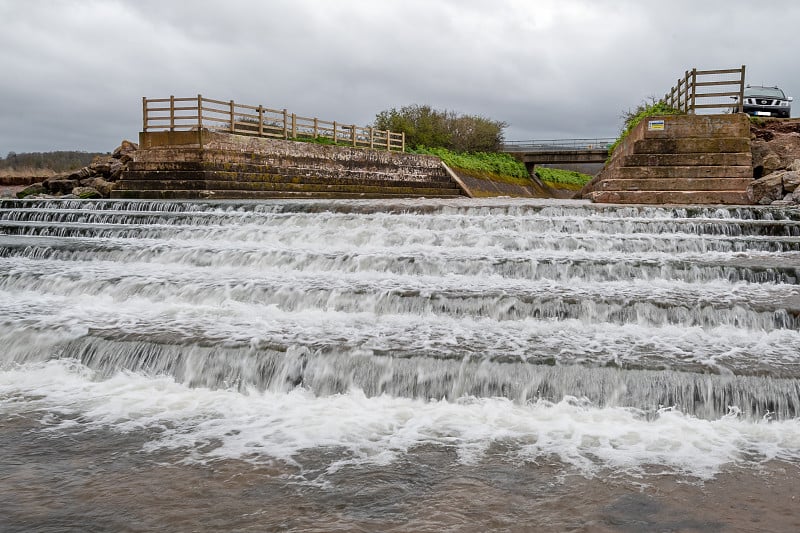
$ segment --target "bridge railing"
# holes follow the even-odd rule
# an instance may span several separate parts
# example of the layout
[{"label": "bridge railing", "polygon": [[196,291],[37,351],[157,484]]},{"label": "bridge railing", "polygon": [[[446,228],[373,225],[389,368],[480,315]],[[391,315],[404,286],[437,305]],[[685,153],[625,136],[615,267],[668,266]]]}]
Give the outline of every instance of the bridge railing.
[{"label": "bridge railing", "polygon": [[580,150],[607,150],[610,145],[617,139],[613,138],[585,138],[583,139],[552,139],[520,141],[506,141],[502,146],[502,151],[507,152],[524,152]]},{"label": "bridge railing", "polygon": [[686,70],[683,77],[678,79],[676,83],[664,97],[662,101],[671,107],[685,112],[694,114],[699,110],[719,110],[723,112],[728,112],[732,110],[743,111],[743,97],[745,85],[745,64],[741,68],[716,70],[698,70],[694,68],[690,71]]},{"label": "bridge railing", "polygon": [[143,98],[143,132],[154,131],[186,131],[206,129],[245,135],[286,139],[328,139],[334,143],[360,147],[405,151],[405,134],[308,117],[300,116],[285,109],[276,109],[235,103],[233,100],[223,101],[206,98],[198,94],[196,97],[182,98],[173,97],[156,99]]}]

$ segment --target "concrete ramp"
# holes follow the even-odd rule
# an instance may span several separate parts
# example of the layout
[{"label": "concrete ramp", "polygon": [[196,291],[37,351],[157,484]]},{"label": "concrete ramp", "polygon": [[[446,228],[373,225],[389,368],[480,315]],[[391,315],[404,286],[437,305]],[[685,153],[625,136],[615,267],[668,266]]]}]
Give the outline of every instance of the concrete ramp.
[{"label": "concrete ramp", "polygon": [[747,187],[753,180],[752,156],[750,146],[750,126],[748,117],[743,114],[721,115],[671,115],[650,117],[640,123],[614,152],[612,157],[600,174],[581,191],[583,197],[601,203],[677,204],[748,204]]}]

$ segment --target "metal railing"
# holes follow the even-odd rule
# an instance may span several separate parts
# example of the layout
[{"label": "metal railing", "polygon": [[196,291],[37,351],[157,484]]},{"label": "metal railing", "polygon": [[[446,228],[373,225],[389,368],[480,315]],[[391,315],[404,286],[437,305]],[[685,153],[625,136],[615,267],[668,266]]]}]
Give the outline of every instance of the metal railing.
[{"label": "metal railing", "polygon": [[308,117],[299,116],[284,109],[279,110],[258,106],[247,105],[205,98],[199,94],[195,97],[183,98],[174,97],[155,99],[143,98],[143,132],[156,131],[188,131],[205,129],[244,135],[288,139],[328,139],[333,142],[350,146],[405,151],[405,134]]},{"label": "metal railing", "polygon": [[614,138],[585,138],[581,139],[552,139],[520,141],[506,141],[502,146],[502,151],[507,152],[528,152],[545,151],[578,150],[607,150],[610,145],[617,139]]},{"label": "metal railing", "polygon": [[[687,113],[695,114],[697,110],[716,109],[722,109],[727,112],[734,110],[743,111],[743,97],[745,85],[745,64],[741,68],[716,70],[698,70],[694,68],[690,71],[686,71],[683,77],[678,79],[677,83],[664,97],[662,101],[671,107]],[[717,102],[709,102],[708,99],[717,99]],[[698,103],[699,99],[707,103]],[[707,88],[713,88],[710,92]]]}]

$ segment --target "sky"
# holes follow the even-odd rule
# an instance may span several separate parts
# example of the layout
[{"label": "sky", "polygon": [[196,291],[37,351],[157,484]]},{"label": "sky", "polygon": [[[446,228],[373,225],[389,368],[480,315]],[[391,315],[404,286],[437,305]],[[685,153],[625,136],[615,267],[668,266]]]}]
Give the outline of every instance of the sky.
[{"label": "sky", "polygon": [[[788,94],[800,96],[800,77],[796,39],[800,3],[796,0],[751,1],[733,0],[263,0],[0,0],[0,153],[60,150],[111,151],[124,139],[137,140],[142,121],[142,98],[202,96],[268,107],[339,122],[369,125],[380,111],[415,104],[506,122],[505,140],[616,137],[624,114],[650,97],[662,97],[687,69],[747,68],[747,83],[778,85]],[[800,103],[795,104],[792,115],[800,117]]]}]

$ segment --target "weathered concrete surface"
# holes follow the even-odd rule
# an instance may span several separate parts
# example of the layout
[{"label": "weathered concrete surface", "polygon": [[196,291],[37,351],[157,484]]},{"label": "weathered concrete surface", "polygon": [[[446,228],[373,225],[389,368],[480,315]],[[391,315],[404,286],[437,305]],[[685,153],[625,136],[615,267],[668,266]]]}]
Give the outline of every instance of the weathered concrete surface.
[{"label": "weathered concrete surface", "polygon": [[468,196],[478,198],[505,196],[510,197],[537,198],[553,198],[572,197],[575,191],[559,191],[546,186],[536,177],[532,177],[528,185],[506,183],[491,179],[481,177],[473,173],[468,173],[455,169],[451,169],[455,176]]},{"label": "weathered concrete surface", "polygon": [[113,194],[114,198],[262,198],[292,195],[306,197],[350,198],[357,197],[449,197],[463,194],[462,190],[443,169],[440,159],[432,156],[336,146],[219,133],[203,130],[186,132],[160,132],[140,134],[140,149],[124,174]]},{"label": "weathered concrete surface", "polygon": [[750,122],[745,114],[723,115],[672,115],[651,117],[642,121],[619,146],[601,173],[581,190],[581,196],[597,202],[659,204],[745,204],[749,203],[747,189],[753,178],[752,156],[750,148]]}]

